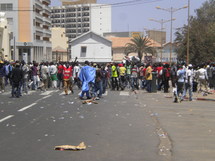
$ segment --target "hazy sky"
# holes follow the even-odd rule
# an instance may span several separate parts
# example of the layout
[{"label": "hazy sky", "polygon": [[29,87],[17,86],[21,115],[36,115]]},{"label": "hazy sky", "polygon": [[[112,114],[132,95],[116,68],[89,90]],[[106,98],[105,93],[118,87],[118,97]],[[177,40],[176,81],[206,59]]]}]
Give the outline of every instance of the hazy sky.
[{"label": "hazy sky", "polygon": [[[129,3],[123,6],[121,6],[113,5],[112,10],[112,31],[114,32],[125,31],[142,31],[150,29],[153,29],[160,30],[161,26],[161,25],[162,24],[151,21],[149,21],[149,17],[158,20],[164,19],[165,20],[170,20],[170,13],[166,11],[156,9],[156,6],[160,6],[162,8],[180,8],[187,5],[188,4],[188,0],[97,0],[97,3],[102,4],[113,4],[123,2],[129,2],[133,1],[132,3]],[[188,10],[187,8],[186,8],[173,13],[173,18],[177,18],[176,19],[173,23],[173,33],[175,30],[175,28],[181,27],[185,24],[187,24]],[[208,0],[190,0],[190,13],[191,15],[195,15],[195,10],[201,7],[203,3],[207,1]],[[165,31],[167,32],[167,38],[169,41],[170,33],[170,22],[164,24]],[[60,1],[58,0],[52,0],[52,5],[55,6],[61,5]]]}]

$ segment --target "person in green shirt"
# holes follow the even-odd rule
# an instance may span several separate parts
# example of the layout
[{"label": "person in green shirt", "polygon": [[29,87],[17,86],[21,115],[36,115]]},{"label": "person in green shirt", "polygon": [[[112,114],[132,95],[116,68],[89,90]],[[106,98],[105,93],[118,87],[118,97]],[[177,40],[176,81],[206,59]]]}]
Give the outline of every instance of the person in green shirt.
[{"label": "person in green shirt", "polygon": [[111,78],[112,80],[112,90],[115,90],[116,87],[118,91],[119,90],[118,79],[118,73],[116,63],[113,63],[111,68],[112,72]]},{"label": "person in green shirt", "polygon": [[126,61],[126,66],[125,64],[126,72],[126,84],[128,87],[129,89],[131,86],[131,69],[132,67],[130,62],[128,61]]}]

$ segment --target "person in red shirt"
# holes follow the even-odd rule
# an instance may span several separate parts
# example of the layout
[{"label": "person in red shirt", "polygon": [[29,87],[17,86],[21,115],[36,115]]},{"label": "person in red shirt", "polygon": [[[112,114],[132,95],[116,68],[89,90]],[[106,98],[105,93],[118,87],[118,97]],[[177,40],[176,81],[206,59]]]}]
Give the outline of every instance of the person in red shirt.
[{"label": "person in red shirt", "polygon": [[63,76],[64,86],[65,94],[68,95],[68,89],[72,90],[71,91],[71,93],[73,93],[72,84],[72,80],[73,82],[72,77],[72,66],[69,65],[69,63],[67,63],[65,68],[63,65]]},{"label": "person in red shirt", "polygon": [[63,65],[60,61],[60,63],[58,67],[58,71],[57,76],[58,79],[57,86],[60,90],[62,86],[63,88]]},{"label": "person in red shirt", "polygon": [[162,76],[163,68],[163,67],[161,63],[159,63],[157,69],[158,76],[157,83],[159,92],[162,88],[163,86]]}]

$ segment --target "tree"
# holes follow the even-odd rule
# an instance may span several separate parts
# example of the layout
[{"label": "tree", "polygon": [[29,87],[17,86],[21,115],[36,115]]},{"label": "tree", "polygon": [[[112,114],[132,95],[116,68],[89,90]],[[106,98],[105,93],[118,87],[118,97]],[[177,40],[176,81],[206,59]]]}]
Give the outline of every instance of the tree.
[{"label": "tree", "polygon": [[[195,64],[202,62],[214,61],[215,59],[215,0],[211,0],[206,2],[202,5],[202,7],[196,10],[196,16],[189,19],[190,23],[190,33],[189,42],[190,46],[189,47],[190,63]],[[188,26],[185,25],[183,28],[179,29],[176,33],[176,37],[175,42],[179,45],[176,51],[178,55],[178,59],[181,60],[185,61],[186,60],[187,50],[187,44]]]},{"label": "tree", "polygon": [[137,37],[135,37],[131,39],[131,43],[127,43],[125,49],[124,53],[127,55],[131,53],[137,53],[139,58],[140,58],[140,62],[141,61],[144,53],[147,57],[148,52],[149,53],[153,55],[156,53],[155,49],[152,47],[150,46],[152,45],[150,39],[146,37],[140,36],[140,35]]}]

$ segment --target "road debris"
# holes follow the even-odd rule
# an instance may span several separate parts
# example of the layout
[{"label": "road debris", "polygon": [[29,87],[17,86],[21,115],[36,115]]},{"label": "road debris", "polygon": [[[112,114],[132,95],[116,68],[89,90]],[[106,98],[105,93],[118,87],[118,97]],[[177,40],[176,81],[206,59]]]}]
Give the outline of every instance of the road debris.
[{"label": "road debris", "polygon": [[88,105],[93,103],[94,104],[98,104],[98,102],[97,102],[93,99],[88,99],[90,100],[85,100],[81,102],[84,104],[88,104]]},{"label": "road debris", "polygon": [[55,150],[66,151],[66,150],[69,151],[76,151],[85,150],[86,148],[86,146],[84,142],[81,142],[78,146],[68,145],[55,146]]}]

